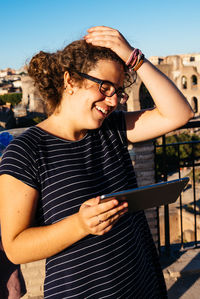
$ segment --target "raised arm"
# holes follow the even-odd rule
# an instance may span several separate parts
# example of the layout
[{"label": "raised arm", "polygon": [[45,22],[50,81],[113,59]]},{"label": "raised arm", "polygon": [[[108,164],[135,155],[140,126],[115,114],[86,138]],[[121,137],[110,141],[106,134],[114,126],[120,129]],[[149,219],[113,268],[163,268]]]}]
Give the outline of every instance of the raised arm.
[{"label": "raised arm", "polygon": [[[128,140],[132,142],[138,142],[157,137],[175,129],[187,123],[194,115],[194,114],[189,104],[183,95],[171,81],[145,58],[142,66],[137,71],[138,74],[150,93],[154,101],[155,105],[155,109],[148,109],[140,111],[127,112],[126,114],[127,134]],[[85,37],[86,41],[97,46],[102,46],[110,48],[126,63],[133,49],[123,36],[117,30],[107,27],[99,26],[97,27],[93,27],[88,30],[88,34]]]},{"label": "raised arm", "polygon": [[101,235],[109,231],[115,223],[127,210],[127,203],[119,205],[117,201],[113,199],[105,203],[101,203],[98,197],[87,201],[81,206],[79,212],[68,217],[56,223],[49,225],[39,227],[35,227],[34,221],[38,198],[38,191],[15,178],[9,175],[0,175],[0,211],[2,239],[5,251],[9,259],[14,263],[19,264],[47,258],[58,253],[89,234]]},{"label": "raised arm", "polygon": [[154,138],[162,135],[184,125],[186,123],[194,116],[194,114],[189,104],[183,95],[169,78],[168,78],[155,67],[149,61],[145,60],[145,61],[138,71],[137,71],[141,79],[144,83],[151,95],[154,101],[155,105],[155,109],[148,109],[141,111],[132,112],[128,112],[126,116],[127,130],[127,136],[130,142],[136,142],[142,141]]}]

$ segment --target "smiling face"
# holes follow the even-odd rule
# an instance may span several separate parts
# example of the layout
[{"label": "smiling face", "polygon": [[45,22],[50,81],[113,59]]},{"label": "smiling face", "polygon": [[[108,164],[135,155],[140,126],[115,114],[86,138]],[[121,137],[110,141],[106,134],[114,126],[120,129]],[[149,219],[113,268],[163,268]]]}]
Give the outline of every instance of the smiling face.
[{"label": "smiling face", "polygon": [[[74,85],[73,89],[73,94],[67,97],[65,102],[67,107],[61,109],[65,108],[66,116],[71,121],[71,125],[73,125],[75,130],[79,130],[82,131],[90,129],[94,129],[99,128],[102,124],[104,120],[112,111],[116,109],[118,103],[116,93],[111,97],[107,97],[99,91],[99,84],[91,81],[87,79],[85,79],[81,87]],[[123,66],[117,62],[106,60],[100,60],[97,64],[95,68],[88,72],[88,76],[89,75],[102,80],[106,80],[112,82],[116,88],[123,87],[124,75]]]}]

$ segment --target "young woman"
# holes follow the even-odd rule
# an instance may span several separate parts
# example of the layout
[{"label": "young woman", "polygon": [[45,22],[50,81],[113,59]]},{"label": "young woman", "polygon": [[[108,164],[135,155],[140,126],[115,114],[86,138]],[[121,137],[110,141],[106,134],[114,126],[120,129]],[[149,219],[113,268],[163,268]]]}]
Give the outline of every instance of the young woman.
[{"label": "young woman", "polygon": [[[37,126],[29,128],[25,133],[11,142],[3,156],[0,171],[1,224],[3,244],[9,258],[13,263],[25,263],[46,258],[45,298],[167,298],[166,289],[156,252],[145,217],[143,212],[128,214],[128,204],[119,202],[113,198],[106,202],[101,202],[99,196],[103,194],[135,187],[137,185],[131,161],[127,149],[127,141],[137,142],[157,137],[185,124],[194,114],[184,97],[170,80],[145,59],[141,51],[132,48],[118,31],[108,27],[100,26],[90,28],[83,40],[75,41],[62,50],[52,54],[41,52],[33,57],[29,65],[28,72],[33,79],[48,107],[49,117]],[[150,92],[155,103],[155,109],[129,112],[115,111],[119,102],[124,103],[128,97],[124,87],[131,81],[131,76],[127,74],[128,69],[137,72]]]}]

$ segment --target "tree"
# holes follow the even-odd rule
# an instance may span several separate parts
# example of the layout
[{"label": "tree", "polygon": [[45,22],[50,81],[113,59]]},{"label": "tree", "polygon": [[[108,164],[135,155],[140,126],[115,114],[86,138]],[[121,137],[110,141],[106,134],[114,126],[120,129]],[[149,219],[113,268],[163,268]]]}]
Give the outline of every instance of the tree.
[{"label": "tree", "polygon": [[[157,147],[156,152],[156,167],[157,175],[160,180],[162,174],[177,171],[180,167],[189,166],[192,164],[192,160],[196,160],[200,158],[200,140],[197,134],[182,133],[180,134],[172,135],[166,137],[166,149],[165,153],[163,147]],[[158,142],[155,143],[159,146]]]},{"label": "tree", "polygon": [[22,93],[10,93],[8,94],[0,95],[0,103],[6,104],[4,103],[10,103],[14,106],[20,103],[22,98]]}]

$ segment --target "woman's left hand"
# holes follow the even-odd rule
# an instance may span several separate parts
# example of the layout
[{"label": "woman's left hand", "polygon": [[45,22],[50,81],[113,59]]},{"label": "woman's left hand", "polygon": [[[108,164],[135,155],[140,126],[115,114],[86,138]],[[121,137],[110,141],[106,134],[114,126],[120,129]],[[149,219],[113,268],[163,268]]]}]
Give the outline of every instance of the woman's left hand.
[{"label": "woman's left hand", "polygon": [[95,46],[99,46],[109,48],[113,51],[125,62],[127,61],[133,49],[131,46],[119,31],[115,29],[109,27],[101,26],[95,26],[97,27],[92,27],[86,31],[88,31],[88,34],[83,38],[87,41],[86,42],[90,43]]}]

